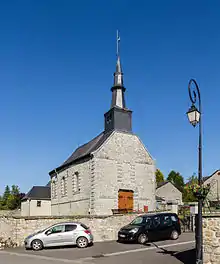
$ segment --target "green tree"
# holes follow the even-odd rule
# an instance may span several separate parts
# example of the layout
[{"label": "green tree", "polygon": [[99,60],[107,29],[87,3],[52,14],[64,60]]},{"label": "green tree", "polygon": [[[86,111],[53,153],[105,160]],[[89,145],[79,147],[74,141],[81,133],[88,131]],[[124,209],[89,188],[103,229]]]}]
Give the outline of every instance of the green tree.
[{"label": "green tree", "polygon": [[10,187],[7,185],[5,188],[5,190],[3,194],[2,201],[2,209],[7,209],[7,202],[9,195],[10,197],[11,190],[10,192]]},{"label": "green tree", "polygon": [[0,209],[7,210],[13,210],[19,208],[21,203],[21,199],[25,196],[24,195],[23,193],[20,193],[19,187],[15,185],[12,185],[11,188],[7,185],[5,188],[5,189],[4,193],[2,197],[0,195]]},{"label": "green tree", "polygon": [[11,190],[11,192],[9,196],[8,197],[6,205],[7,209],[12,210],[13,210],[19,207],[20,205],[20,192],[18,186],[14,185],[12,185]]},{"label": "green tree", "polygon": [[156,177],[156,182],[157,184],[165,181],[164,178],[164,176],[162,172],[158,169],[157,169],[155,173]]},{"label": "green tree", "polygon": [[183,191],[184,187],[184,180],[181,174],[180,173],[173,170],[169,173],[169,174],[167,178],[167,180],[174,184],[180,191]]},{"label": "green tree", "polygon": [[4,209],[3,208],[3,199],[1,195],[0,197],[0,210]]},{"label": "green tree", "polygon": [[188,179],[188,183],[184,186],[183,199],[184,202],[193,202],[197,201],[197,199],[193,194],[192,189],[190,187],[195,184],[198,184],[198,177],[194,174]]}]

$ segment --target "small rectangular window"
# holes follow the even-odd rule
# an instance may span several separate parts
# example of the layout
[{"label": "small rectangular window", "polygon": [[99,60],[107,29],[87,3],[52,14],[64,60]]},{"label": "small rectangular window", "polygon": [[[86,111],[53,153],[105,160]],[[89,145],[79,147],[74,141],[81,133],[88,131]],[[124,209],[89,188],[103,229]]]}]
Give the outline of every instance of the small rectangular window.
[{"label": "small rectangular window", "polygon": [[37,201],[37,207],[41,207],[41,201]]},{"label": "small rectangular window", "polygon": [[77,172],[75,172],[72,177],[72,182],[73,194],[80,192],[80,186],[79,173]]}]

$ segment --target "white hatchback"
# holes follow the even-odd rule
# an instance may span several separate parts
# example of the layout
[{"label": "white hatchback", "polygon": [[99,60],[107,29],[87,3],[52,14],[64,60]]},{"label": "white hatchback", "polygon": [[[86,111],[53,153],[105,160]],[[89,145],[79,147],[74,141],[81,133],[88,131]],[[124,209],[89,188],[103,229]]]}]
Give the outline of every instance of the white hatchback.
[{"label": "white hatchback", "polygon": [[84,248],[93,243],[93,236],[89,228],[85,225],[81,223],[73,222],[66,222],[62,223],[56,224],[45,229],[37,232],[27,237],[24,242],[26,250],[27,249],[32,249],[36,251],[39,250],[43,249],[45,247],[52,247],[61,246],[76,245],[80,248]]}]

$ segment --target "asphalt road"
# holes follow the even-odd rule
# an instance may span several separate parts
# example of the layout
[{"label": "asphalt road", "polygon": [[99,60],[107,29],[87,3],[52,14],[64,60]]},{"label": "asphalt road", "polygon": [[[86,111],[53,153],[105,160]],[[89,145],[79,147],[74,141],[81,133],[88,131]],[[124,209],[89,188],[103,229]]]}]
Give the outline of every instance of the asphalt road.
[{"label": "asphalt road", "polygon": [[0,251],[0,264],[14,264],[12,263],[21,264],[61,264],[65,263],[80,264],[110,264],[115,263],[140,264],[145,263],[162,264],[188,264],[195,263],[195,254],[194,249],[195,245],[194,240],[194,234],[190,233],[184,233],[178,240],[174,241],[166,240],[168,241],[162,241],[145,245],[129,244],[120,244],[114,241],[96,243],[92,246],[85,249],[79,249],[74,247],[47,249],[37,252],[20,248],[4,250]]}]

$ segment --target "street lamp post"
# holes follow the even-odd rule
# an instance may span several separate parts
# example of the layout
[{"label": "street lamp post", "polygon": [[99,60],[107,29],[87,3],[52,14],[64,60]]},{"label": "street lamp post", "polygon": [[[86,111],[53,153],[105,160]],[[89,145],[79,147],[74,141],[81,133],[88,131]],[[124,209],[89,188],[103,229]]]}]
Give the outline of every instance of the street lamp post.
[{"label": "street lamp post", "polygon": [[[202,174],[202,121],[201,102],[200,91],[198,85],[194,79],[190,79],[188,86],[189,96],[192,103],[192,105],[190,109],[189,109],[187,113],[189,121],[194,127],[198,124],[199,124],[199,142],[198,153],[199,151],[198,160],[198,182],[200,187],[201,187],[203,183]],[[199,264],[203,264],[203,245],[202,218],[202,212],[203,198],[199,196],[198,199],[198,214],[196,230],[196,263]],[[195,105],[197,101],[198,98],[198,110]],[[195,88],[193,90],[192,85],[195,85]]]}]

